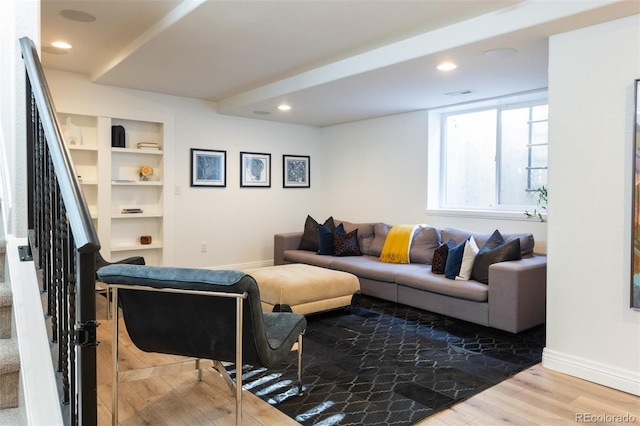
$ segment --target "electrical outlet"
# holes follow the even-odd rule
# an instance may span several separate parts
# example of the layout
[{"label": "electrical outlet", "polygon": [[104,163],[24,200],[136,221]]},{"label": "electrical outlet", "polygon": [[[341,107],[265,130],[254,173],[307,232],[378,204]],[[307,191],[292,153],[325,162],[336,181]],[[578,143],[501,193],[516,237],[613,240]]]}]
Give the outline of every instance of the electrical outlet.
[{"label": "electrical outlet", "polygon": [[201,242],[201,244],[200,248],[202,253],[206,253],[207,251],[207,243],[205,242]]}]

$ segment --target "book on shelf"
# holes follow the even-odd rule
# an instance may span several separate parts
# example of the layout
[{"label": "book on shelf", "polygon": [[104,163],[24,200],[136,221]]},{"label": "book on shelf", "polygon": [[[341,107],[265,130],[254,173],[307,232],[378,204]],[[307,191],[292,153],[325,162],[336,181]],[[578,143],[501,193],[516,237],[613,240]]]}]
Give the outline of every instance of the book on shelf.
[{"label": "book on shelf", "polygon": [[140,142],[137,144],[137,148],[140,149],[155,149],[160,150],[160,146],[158,143],[152,142]]},{"label": "book on shelf", "polygon": [[121,211],[122,214],[128,214],[143,213],[143,210],[139,208],[123,208]]}]

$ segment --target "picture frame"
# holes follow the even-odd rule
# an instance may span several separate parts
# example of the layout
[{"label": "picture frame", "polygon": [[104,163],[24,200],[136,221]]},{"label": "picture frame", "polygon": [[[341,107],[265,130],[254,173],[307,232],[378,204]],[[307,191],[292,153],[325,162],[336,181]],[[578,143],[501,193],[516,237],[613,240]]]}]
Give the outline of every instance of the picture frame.
[{"label": "picture frame", "polygon": [[252,187],[267,188],[271,187],[271,154],[267,153],[244,152],[240,152],[240,187]]},{"label": "picture frame", "polygon": [[633,127],[633,170],[632,213],[631,266],[632,264],[630,294],[630,308],[640,311],[640,79],[634,80],[634,92],[633,115],[632,121]]},{"label": "picture frame", "polygon": [[222,150],[196,149],[192,147],[191,152],[191,187],[226,187],[226,151]]},{"label": "picture frame", "polygon": [[283,188],[310,188],[310,156],[292,155],[283,155]]}]

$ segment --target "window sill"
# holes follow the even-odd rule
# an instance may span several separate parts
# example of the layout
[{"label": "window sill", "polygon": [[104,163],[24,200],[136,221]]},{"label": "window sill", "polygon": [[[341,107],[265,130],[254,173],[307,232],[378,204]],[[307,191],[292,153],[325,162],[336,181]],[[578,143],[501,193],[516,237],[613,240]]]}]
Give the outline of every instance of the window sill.
[{"label": "window sill", "polygon": [[[428,216],[449,217],[468,218],[501,220],[524,221],[540,222],[540,220],[536,218],[527,218],[524,214],[524,212],[489,210],[475,210],[453,209],[426,209],[424,213]],[[541,215],[546,223],[547,218],[547,214]]]}]

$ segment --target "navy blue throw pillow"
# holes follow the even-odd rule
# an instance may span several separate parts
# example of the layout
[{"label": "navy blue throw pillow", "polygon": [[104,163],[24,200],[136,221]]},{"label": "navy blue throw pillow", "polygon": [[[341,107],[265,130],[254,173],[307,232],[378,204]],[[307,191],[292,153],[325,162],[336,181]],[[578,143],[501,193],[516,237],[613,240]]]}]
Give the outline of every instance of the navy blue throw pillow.
[{"label": "navy blue throw pillow", "polygon": [[468,239],[466,239],[459,244],[454,246],[452,245],[456,244],[451,240],[447,243],[450,247],[448,252],[447,257],[445,268],[445,277],[451,279],[455,279],[459,274],[461,268],[464,251],[465,244]]},{"label": "navy blue throw pillow", "polygon": [[318,240],[319,246],[317,254],[322,255],[333,255],[335,251],[334,246],[334,240],[333,233],[341,234],[345,234],[344,226],[340,224],[333,230],[328,227],[324,225],[319,225],[318,230]]}]

